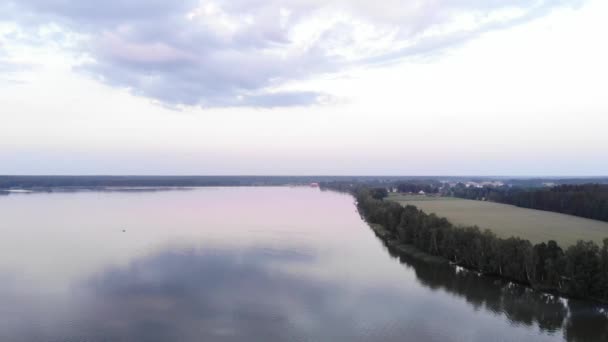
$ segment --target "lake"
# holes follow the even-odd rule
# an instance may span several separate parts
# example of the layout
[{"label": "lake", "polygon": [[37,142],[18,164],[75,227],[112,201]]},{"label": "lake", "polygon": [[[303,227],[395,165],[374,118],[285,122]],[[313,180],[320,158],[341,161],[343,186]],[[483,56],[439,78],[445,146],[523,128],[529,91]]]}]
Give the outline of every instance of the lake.
[{"label": "lake", "polygon": [[451,267],[431,265],[393,256],[357,213],[352,196],[306,187],[239,187],[157,191],[116,191],[14,194],[0,196],[0,342],[118,341],[422,341],[608,341],[608,309],[589,302],[552,297],[507,282]]}]

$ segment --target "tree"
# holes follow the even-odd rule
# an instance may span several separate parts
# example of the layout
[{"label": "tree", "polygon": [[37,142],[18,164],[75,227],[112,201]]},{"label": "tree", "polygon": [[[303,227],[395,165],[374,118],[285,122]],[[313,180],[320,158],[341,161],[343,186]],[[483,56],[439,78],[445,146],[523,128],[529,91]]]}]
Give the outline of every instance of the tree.
[{"label": "tree", "polygon": [[579,240],[576,245],[570,246],[566,252],[566,274],[568,281],[566,291],[573,296],[586,297],[599,297],[601,293],[600,264],[600,258],[599,247],[591,241],[585,241]]},{"label": "tree", "polygon": [[386,188],[375,188],[371,190],[371,194],[374,199],[382,200],[388,196],[388,192]]}]

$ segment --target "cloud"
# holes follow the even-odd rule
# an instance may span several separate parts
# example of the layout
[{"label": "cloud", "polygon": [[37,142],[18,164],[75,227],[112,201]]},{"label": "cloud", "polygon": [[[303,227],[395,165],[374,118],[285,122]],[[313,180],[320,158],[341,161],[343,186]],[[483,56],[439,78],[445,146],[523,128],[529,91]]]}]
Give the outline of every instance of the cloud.
[{"label": "cloud", "polygon": [[15,66],[14,63],[1,59],[0,60],[0,74],[2,73],[11,72],[15,70]]},{"label": "cloud", "polygon": [[11,74],[17,72],[31,69],[33,66],[27,63],[18,62],[13,60],[6,55],[8,55],[0,41],[0,75],[5,74]]},{"label": "cloud", "polygon": [[2,7],[1,15],[24,26],[35,27],[51,23],[59,25],[63,30],[86,35],[89,39],[80,46],[80,51],[91,57],[92,61],[78,67],[109,84],[129,89],[135,94],[155,99],[165,104],[216,107],[240,106],[271,107],[314,104],[330,95],[295,87],[299,81],[360,66],[398,60],[410,56],[431,54],[475,37],[481,33],[514,25],[543,15],[556,7],[579,5],[582,0],[539,1],[517,0],[504,1],[472,0],[415,2],[388,0],[379,5],[374,1],[352,0],[297,0],[287,3],[276,0],[250,0],[182,1],[145,0],[96,2],[73,0],[21,0]]}]

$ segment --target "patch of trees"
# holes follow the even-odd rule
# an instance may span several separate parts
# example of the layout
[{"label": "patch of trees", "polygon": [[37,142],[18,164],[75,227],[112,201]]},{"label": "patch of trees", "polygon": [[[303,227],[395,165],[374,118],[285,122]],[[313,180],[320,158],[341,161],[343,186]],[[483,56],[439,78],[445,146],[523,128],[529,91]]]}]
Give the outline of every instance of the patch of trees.
[{"label": "patch of trees", "polygon": [[353,190],[359,210],[368,222],[382,225],[391,232],[394,238],[404,243],[413,245],[427,253],[446,258],[458,265],[489,275],[496,275],[549,292],[557,293],[580,298],[591,298],[608,302],[608,238],[601,247],[590,241],[582,241],[564,250],[554,241],[533,245],[530,241],[515,237],[505,239],[499,238],[489,230],[482,231],[477,227],[465,227],[455,226],[446,219],[433,214],[428,214],[410,205],[403,207],[397,203],[374,198],[369,188],[358,188]]},{"label": "patch of trees", "polygon": [[382,187],[378,188],[374,188],[370,189],[370,194],[374,199],[381,200],[387,197],[388,195],[388,190],[385,188]]},{"label": "patch of trees", "polygon": [[548,184],[561,185],[571,184],[581,185],[593,183],[596,184],[608,184],[608,178],[604,177],[588,177],[584,178],[524,178],[508,179],[504,182],[513,186],[528,188],[539,187],[544,187]]},{"label": "patch of trees", "polygon": [[441,183],[437,183],[435,182],[431,183],[417,182],[400,182],[395,185],[398,192],[407,193],[418,193],[423,190],[425,193],[438,193],[441,187]]},{"label": "patch of trees", "polygon": [[461,184],[452,188],[451,193],[455,197],[478,200],[485,200],[514,205],[521,207],[556,212],[604,221],[608,221],[608,184],[561,185],[549,188],[531,189],[521,188],[499,187],[468,188]]}]

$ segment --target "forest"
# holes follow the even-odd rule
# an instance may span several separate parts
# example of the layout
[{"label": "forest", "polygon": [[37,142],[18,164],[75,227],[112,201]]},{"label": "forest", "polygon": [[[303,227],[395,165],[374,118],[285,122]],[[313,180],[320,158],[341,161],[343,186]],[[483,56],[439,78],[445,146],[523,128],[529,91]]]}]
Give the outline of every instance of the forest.
[{"label": "forest", "polygon": [[369,223],[380,224],[390,231],[393,237],[406,244],[410,244],[429,254],[443,257],[456,264],[486,275],[496,275],[547,292],[566,295],[571,297],[592,299],[608,302],[608,238],[604,240],[602,247],[590,241],[582,241],[564,250],[554,240],[533,245],[530,241],[515,237],[505,239],[499,238],[489,230],[481,231],[477,226],[465,227],[455,226],[446,219],[433,214],[428,214],[410,205],[404,207],[395,202],[383,200],[384,190],[358,186],[349,186],[345,184],[322,184],[326,188],[351,192],[356,198],[359,211]]},{"label": "forest", "polygon": [[551,187],[541,188],[501,187],[484,187],[480,188],[466,187],[462,184],[458,185],[450,189],[450,195],[461,198],[479,200],[485,200],[514,205],[526,208],[550,211],[604,221],[608,221],[608,184],[584,184],[578,185],[568,184]]}]

